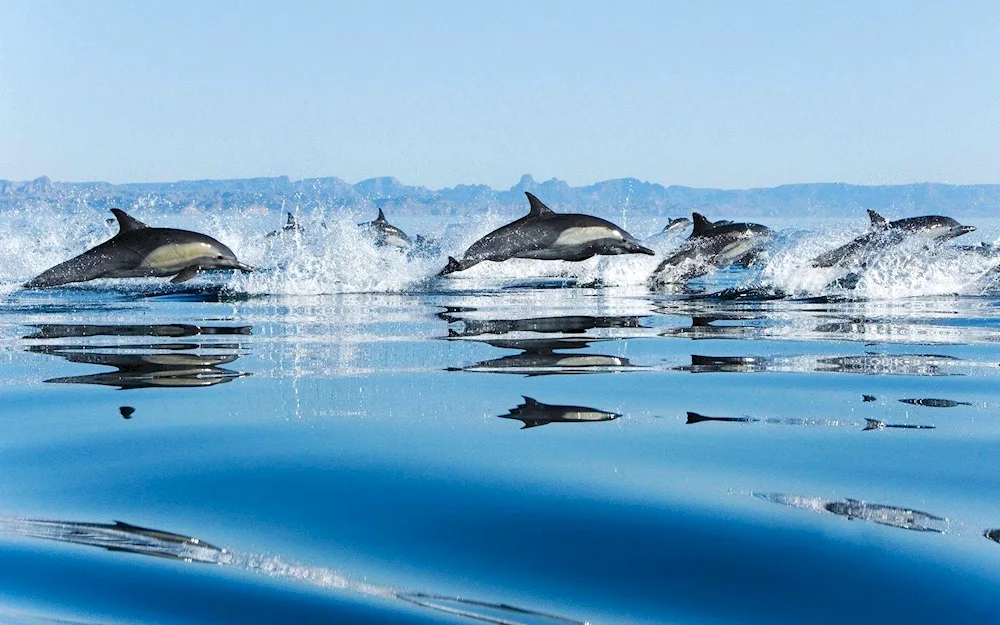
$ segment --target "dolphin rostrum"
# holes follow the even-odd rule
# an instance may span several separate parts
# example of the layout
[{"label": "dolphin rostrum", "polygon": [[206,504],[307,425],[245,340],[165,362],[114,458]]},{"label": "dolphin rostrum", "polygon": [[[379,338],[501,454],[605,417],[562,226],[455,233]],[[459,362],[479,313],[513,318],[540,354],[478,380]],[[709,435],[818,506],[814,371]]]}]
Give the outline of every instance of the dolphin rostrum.
[{"label": "dolphin rostrum", "polygon": [[964,226],[952,218],[934,215],[908,218],[890,221],[875,211],[868,209],[872,227],[870,231],[839,247],[814,258],[811,263],[815,267],[830,267],[853,264],[877,249],[895,245],[910,237],[915,237],[936,243],[940,243],[976,230],[975,226]]},{"label": "dolphin rostrum", "polygon": [[683,282],[729,265],[757,252],[772,236],[771,230],[764,226],[752,223],[712,222],[699,213],[693,213],[693,231],[685,244],[675,253],[660,263],[651,276],[650,281],[653,286],[669,283]]},{"label": "dolphin rostrum", "polygon": [[167,228],[153,228],[131,217],[115,207],[112,211],[119,223],[119,233],[111,239],[67,261],[48,269],[25,284],[26,288],[49,287],[101,278],[153,277],[174,276],[171,282],[178,283],[193,279],[199,271],[235,269],[249,273],[253,268],[238,261],[232,250],[212,237],[191,231]]},{"label": "dolphin rostrum", "polygon": [[654,255],[654,251],[640,244],[632,235],[609,221],[589,215],[568,213],[555,213],[531,193],[525,192],[530,204],[529,214],[503,226],[486,235],[471,245],[459,261],[449,256],[449,262],[439,275],[465,270],[484,261],[500,262],[513,258],[548,260],[581,261],[599,255],[615,255],[636,253]]},{"label": "dolphin rostrum", "polygon": [[412,244],[411,239],[399,228],[390,224],[385,217],[383,210],[379,207],[377,219],[359,225],[367,228],[374,235],[376,245],[380,247],[386,246],[404,249],[409,248]]}]

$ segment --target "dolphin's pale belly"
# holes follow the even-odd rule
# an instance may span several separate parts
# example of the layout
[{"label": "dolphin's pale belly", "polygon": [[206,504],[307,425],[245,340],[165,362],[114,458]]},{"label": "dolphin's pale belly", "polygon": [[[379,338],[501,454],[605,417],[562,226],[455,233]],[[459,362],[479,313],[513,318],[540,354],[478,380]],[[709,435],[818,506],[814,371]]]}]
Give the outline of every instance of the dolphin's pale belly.
[{"label": "dolphin's pale belly", "polygon": [[620,241],[624,240],[623,236],[618,232],[610,228],[598,226],[589,226],[585,227],[573,227],[565,229],[552,244],[552,247],[571,247],[591,245],[603,242],[607,240],[612,241]]},{"label": "dolphin's pale belly", "polygon": [[731,243],[723,248],[717,255],[717,261],[727,264],[732,262],[742,257],[756,245],[755,240],[748,238],[744,238]]},{"label": "dolphin's pale belly", "polygon": [[563,367],[610,367],[623,366],[623,360],[619,357],[600,355],[574,355],[561,358],[557,361],[556,366]]},{"label": "dolphin's pale belly", "polygon": [[581,411],[567,411],[555,416],[554,420],[567,421],[605,421],[614,419],[617,416],[611,413],[596,411]]},{"label": "dolphin's pale belly", "polygon": [[187,242],[189,243],[168,244],[157,247],[145,256],[137,269],[152,273],[161,273],[166,274],[178,272],[187,267],[198,264],[199,259],[211,258],[214,252],[212,246],[203,242]]},{"label": "dolphin's pale belly", "polygon": [[531,249],[518,252],[513,257],[520,258],[546,260],[580,261],[598,255],[613,255],[623,253],[623,247],[624,237],[618,232],[609,228],[599,226],[570,227],[559,233],[558,237],[550,244],[541,249]]}]

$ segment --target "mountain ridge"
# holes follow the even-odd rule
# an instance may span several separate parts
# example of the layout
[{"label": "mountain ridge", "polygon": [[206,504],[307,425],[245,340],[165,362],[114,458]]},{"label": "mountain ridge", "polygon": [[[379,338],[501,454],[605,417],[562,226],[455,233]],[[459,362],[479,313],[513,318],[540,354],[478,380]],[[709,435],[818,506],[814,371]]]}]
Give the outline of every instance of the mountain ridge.
[{"label": "mountain ridge", "polygon": [[538,182],[528,173],[507,191],[478,184],[432,189],[417,185],[407,185],[390,176],[365,179],[353,184],[335,176],[292,180],[287,176],[112,184],[107,182],[56,182],[45,176],[27,181],[0,180],[0,210],[35,205],[69,208],[87,206],[95,208],[153,206],[168,210],[215,210],[261,206],[270,210],[288,210],[321,206],[346,209],[382,207],[401,212],[462,215],[482,210],[517,211],[525,209],[523,191],[530,191],[557,210],[575,210],[602,213],[628,211],[654,215],[683,215],[695,210],[717,216],[840,216],[871,208],[894,218],[918,214],[981,215],[1000,209],[1000,184],[955,185],[929,182],[892,185],[854,185],[840,182],[800,183],[744,189],[720,189],[658,184],[633,178],[612,179],[576,187],[556,178]]}]

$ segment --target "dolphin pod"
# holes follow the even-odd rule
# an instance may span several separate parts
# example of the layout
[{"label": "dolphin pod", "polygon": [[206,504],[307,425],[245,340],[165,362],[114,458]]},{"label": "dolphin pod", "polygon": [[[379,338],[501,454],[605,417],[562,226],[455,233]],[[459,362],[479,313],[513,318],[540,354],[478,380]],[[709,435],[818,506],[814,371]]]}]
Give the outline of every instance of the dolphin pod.
[{"label": "dolphin pod", "polygon": [[748,262],[772,237],[772,231],[764,226],[752,223],[712,222],[699,213],[693,213],[693,232],[680,249],[660,263],[650,278],[651,287],[669,283],[683,282],[737,262]]},{"label": "dolphin pod", "polygon": [[[210,236],[191,231],[167,228],[152,228],[114,207],[119,232],[109,240],[47,270],[25,283],[25,288],[44,288],[102,278],[171,277],[173,283],[188,281],[203,271],[226,270],[253,271],[249,266],[240,262],[230,248]],[[450,257],[438,277],[465,270],[486,261],[499,262],[514,258],[576,262],[603,255],[656,254],[618,225],[592,215],[554,212],[530,192],[524,192],[529,202],[528,214],[489,233],[472,243],[460,258]],[[751,266],[772,240],[775,234],[764,225],[720,220],[712,222],[697,211],[690,218],[671,218],[660,233],[679,232],[691,224],[692,232],[682,246],[660,262],[647,281],[651,288],[685,282],[731,265]],[[938,244],[976,230],[949,217],[935,215],[889,220],[870,209],[871,230],[847,243],[809,260],[810,265],[823,268],[865,265],[873,253],[890,248],[911,237]],[[375,220],[359,224],[372,235],[376,246],[402,250],[410,257],[434,258],[441,252],[437,241],[417,235],[414,240],[387,220],[381,208]],[[282,229],[264,235],[268,238],[303,230],[290,212]],[[968,249],[984,255],[993,253],[993,247],[985,245]]]}]

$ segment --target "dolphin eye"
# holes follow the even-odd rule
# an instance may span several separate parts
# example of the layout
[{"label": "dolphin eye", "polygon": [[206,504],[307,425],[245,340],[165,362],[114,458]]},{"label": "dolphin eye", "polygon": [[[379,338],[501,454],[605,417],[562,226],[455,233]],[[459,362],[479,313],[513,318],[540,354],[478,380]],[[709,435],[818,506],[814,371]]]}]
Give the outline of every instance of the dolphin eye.
[{"label": "dolphin eye", "polygon": [[215,257],[217,258],[215,259],[219,260],[223,260],[224,258],[224,256],[223,255],[219,255]]}]

